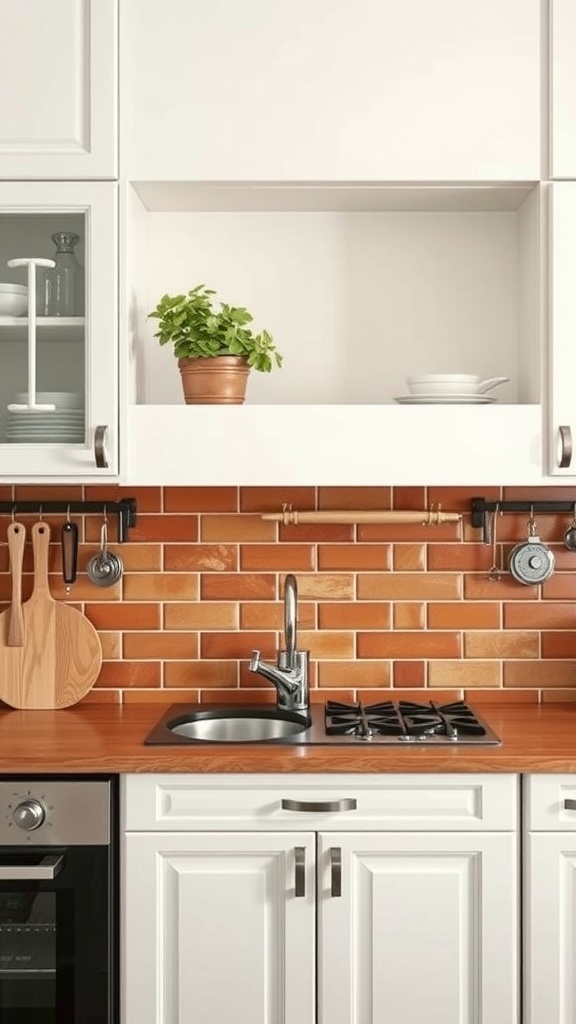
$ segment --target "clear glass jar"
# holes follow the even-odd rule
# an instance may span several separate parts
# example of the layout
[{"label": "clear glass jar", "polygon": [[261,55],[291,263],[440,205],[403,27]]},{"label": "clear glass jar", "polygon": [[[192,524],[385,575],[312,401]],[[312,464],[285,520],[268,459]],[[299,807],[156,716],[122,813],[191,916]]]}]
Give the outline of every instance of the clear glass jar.
[{"label": "clear glass jar", "polygon": [[42,282],[42,293],[39,303],[39,311],[43,316],[62,317],[84,316],[84,272],[77,259],[74,250],[79,241],[79,234],[63,231],[51,235],[52,240],[56,246],[55,267],[46,270]]}]

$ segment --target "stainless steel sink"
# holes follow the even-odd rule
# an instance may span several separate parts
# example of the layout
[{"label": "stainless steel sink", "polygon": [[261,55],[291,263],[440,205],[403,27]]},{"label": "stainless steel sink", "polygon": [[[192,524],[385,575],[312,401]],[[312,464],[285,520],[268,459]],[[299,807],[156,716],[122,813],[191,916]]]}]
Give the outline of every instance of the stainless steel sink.
[{"label": "stainless steel sink", "polygon": [[304,713],[280,711],[275,708],[264,709],[223,707],[198,710],[175,716],[164,723],[169,733],[189,741],[228,742],[266,742],[289,739],[303,732],[309,727],[310,721]]}]

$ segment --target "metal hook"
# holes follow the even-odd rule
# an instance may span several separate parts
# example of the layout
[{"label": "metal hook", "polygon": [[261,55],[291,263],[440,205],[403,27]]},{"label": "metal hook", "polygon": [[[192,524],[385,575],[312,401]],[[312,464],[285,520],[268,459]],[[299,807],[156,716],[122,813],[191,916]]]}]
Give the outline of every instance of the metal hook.
[{"label": "metal hook", "polygon": [[16,522],[15,521],[15,515],[17,507],[17,504],[15,503],[12,508],[11,517],[12,523]]},{"label": "metal hook", "polygon": [[70,511],[70,504],[69,506],[68,504],[66,513],[67,523],[69,523],[71,522]]},{"label": "metal hook", "polygon": [[43,520],[43,507],[40,503],[38,512],[39,522],[42,522]]}]

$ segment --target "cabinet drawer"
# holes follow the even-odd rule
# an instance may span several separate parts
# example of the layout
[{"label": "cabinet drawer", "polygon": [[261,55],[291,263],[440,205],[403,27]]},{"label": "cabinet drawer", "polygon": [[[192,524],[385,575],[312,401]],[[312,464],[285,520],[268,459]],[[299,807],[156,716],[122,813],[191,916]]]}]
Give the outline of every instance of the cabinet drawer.
[{"label": "cabinet drawer", "polygon": [[180,774],[126,775],[122,781],[122,829],[139,831],[168,830],[308,830],[332,828],[357,831],[361,829],[462,831],[467,830],[511,830],[516,827],[518,782],[516,775],[486,774],[364,776],[360,779],[347,776],[225,775],[197,776]]},{"label": "cabinet drawer", "polygon": [[524,781],[524,807],[526,826],[528,830],[567,831],[576,831],[576,774],[545,774],[527,776]]}]

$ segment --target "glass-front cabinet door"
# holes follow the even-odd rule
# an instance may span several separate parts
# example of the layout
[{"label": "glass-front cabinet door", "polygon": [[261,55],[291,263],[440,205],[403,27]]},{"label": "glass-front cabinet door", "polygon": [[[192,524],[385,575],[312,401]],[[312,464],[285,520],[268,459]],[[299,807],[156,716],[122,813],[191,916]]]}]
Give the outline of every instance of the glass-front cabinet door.
[{"label": "glass-front cabinet door", "polygon": [[0,478],[60,480],[114,476],[118,472],[117,245],[117,186],[113,183],[44,183],[0,183]]}]

